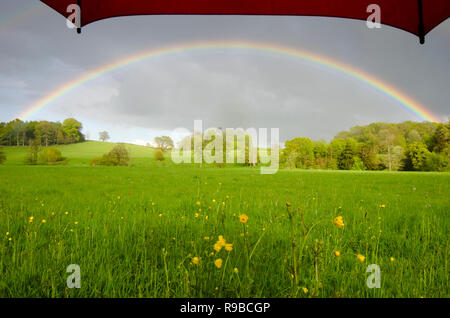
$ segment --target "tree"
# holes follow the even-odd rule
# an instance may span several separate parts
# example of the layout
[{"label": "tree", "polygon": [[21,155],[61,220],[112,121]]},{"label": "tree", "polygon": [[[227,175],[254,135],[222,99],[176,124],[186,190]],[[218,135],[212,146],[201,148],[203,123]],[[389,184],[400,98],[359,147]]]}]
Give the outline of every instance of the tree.
[{"label": "tree", "polygon": [[108,154],[106,154],[99,158],[95,158],[91,161],[91,165],[95,166],[95,165],[118,166],[127,166],[129,163],[130,159],[129,154],[127,150],[124,145],[120,144],[114,147]]},{"label": "tree", "polygon": [[164,156],[164,152],[163,154],[162,150],[159,149],[155,151],[154,154],[155,158],[157,161],[161,161],[165,160]]},{"label": "tree", "polygon": [[65,134],[68,138],[70,142],[77,142],[81,141],[85,138],[84,137],[81,132],[82,128],[82,124],[80,122],[73,118],[67,118],[69,119],[65,119],[62,125],[62,128]]},{"label": "tree", "polygon": [[441,123],[435,131],[433,138],[435,142],[434,146],[432,150],[438,152],[443,152],[445,148],[449,146],[450,140],[450,130],[447,126],[449,125],[442,125]]},{"label": "tree", "polygon": [[99,138],[102,142],[106,142],[105,141],[110,139],[109,133],[107,131],[103,131],[99,133]]},{"label": "tree", "polygon": [[45,148],[39,155],[38,163],[41,164],[45,165],[49,164],[50,165],[59,163],[65,160],[64,159],[61,153],[58,149],[52,148]]},{"label": "tree", "polygon": [[2,147],[0,147],[0,164],[3,164],[6,160],[6,154],[4,152]]},{"label": "tree", "polygon": [[23,138],[22,143],[23,146],[25,142],[25,137],[26,127],[25,123],[18,119],[14,120],[12,126],[12,131],[15,136],[17,146],[21,145],[20,144],[20,140],[21,136]]},{"label": "tree", "polygon": [[353,166],[355,161],[354,158],[354,152],[352,146],[350,142],[347,142],[345,147],[343,151],[338,158],[338,165],[339,169],[344,170],[348,170],[352,169]]},{"label": "tree", "polygon": [[378,154],[377,149],[374,143],[372,142],[368,142],[370,143],[363,143],[360,148],[358,154],[364,164],[365,168],[366,166],[368,170],[377,170],[379,166],[379,160],[377,154]]},{"label": "tree", "polygon": [[42,138],[44,140],[45,146],[47,148],[49,144],[52,139],[54,131],[52,126],[50,122],[46,121],[41,121],[36,127],[35,135],[37,136],[39,141],[42,142]]},{"label": "tree", "polygon": [[431,154],[428,150],[425,144],[418,142],[414,142],[408,146],[405,156],[404,165],[404,170],[413,170],[420,171],[425,169],[426,162]]},{"label": "tree", "polygon": [[40,141],[36,140],[38,139],[33,139],[30,144],[29,149],[29,151],[25,159],[25,164],[32,165],[33,165],[37,164],[38,160],[38,156],[40,149]]},{"label": "tree", "polygon": [[174,143],[172,139],[168,136],[162,136],[160,137],[156,137],[155,136],[154,141],[157,145],[157,149],[158,147],[161,151],[165,152],[168,150],[172,149],[174,147]]},{"label": "tree", "polygon": [[286,157],[292,160],[292,153],[296,153],[295,160],[295,166],[298,168],[308,168],[314,165],[314,143],[308,138],[297,137],[291,140],[286,141],[285,146],[285,153]]},{"label": "tree", "polygon": [[[380,139],[380,143],[387,151],[388,157],[387,155],[388,161],[388,168],[390,172],[392,169],[392,162],[391,151],[393,147],[394,144],[395,134],[391,132],[392,131],[388,129],[384,129],[379,132]],[[417,133],[418,134],[416,130],[414,135],[415,137]]]}]

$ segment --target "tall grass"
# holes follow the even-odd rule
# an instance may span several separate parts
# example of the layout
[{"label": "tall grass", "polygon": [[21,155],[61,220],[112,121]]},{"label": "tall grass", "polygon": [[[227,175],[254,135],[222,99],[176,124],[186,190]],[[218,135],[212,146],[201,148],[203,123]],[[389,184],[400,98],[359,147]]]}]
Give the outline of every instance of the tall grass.
[{"label": "tall grass", "polygon": [[[300,171],[281,171],[274,175],[260,175],[256,169],[246,168],[203,169],[188,167],[46,167],[0,166],[0,297],[422,297],[448,297],[448,252],[450,175],[439,173],[379,173]],[[366,285],[368,264],[378,264],[381,269],[381,289],[369,289]],[[68,289],[66,267],[77,263],[81,269],[81,289]],[[222,247],[219,252],[213,249],[220,235],[232,246],[231,252]],[[336,216],[342,216],[345,225],[339,229],[333,222]],[[245,224],[238,217],[244,213],[249,217]],[[357,253],[365,256],[363,263],[357,260]],[[216,266],[218,258],[222,260],[220,268]]]}]

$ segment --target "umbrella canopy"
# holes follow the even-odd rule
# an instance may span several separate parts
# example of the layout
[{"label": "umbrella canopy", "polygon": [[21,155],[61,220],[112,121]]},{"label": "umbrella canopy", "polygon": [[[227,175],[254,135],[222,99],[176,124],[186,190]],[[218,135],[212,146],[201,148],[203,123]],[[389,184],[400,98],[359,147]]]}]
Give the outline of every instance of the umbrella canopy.
[{"label": "umbrella canopy", "polygon": [[353,19],[366,20],[370,14],[366,11],[370,4],[375,3],[381,7],[381,23],[395,27],[417,35],[422,43],[426,34],[450,16],[450,0],[323,0],[192,0],[154,0],[148,1],[134,0],[40,0],[57,11],[67,18],[71,15],[67,11],[69,4],[78,4],[81,9],[81,19],[80,28],[96,21],[114,17],[136,15],[259,15],[281,15],[316,16],[349,18]]}]

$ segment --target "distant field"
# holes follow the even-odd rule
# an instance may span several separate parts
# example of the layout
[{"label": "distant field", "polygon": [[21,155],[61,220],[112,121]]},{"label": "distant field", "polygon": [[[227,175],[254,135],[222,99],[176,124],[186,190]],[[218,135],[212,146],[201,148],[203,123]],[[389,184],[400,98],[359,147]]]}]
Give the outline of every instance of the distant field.
[{"label": "distant field", "polygon": [[[88,141],[82,143],[56,146],[52,146],[61,151],[63,156],[69,159],[68,165],[88,165],[93,158],[102,156],[103,154],[107,153],[116,145],[115,143],[92,141]],[[126,147],[130,153],[133,165],[140,166],[159,164],[154,158],[154,149],[147,147],[130,144],[126,144]],[[4,165],[22,165],[29,149],[29,147],[3,147],[7,155],[7,160]],[[166,154],[167,159],[166,163],[170,161],[170,154]]]},{"label": "distant field", "polygon": [[[25,149],[7,148],[9,159],[5,166],[0,166],[0,297],[449,297],[448,240],[449,224],[450,173],[331,172],[325,171],[280,171],[274,175],[260,175],[256,168],[198,168],[166,164],[144,167],[32,166],[19,165]],[[94,157],[107,152],[111,144],[88,143],[61,147],[64,156],[69,157],[71,164],[85,165]],[[66,268],[70,264],[78,264],[81,269],[81,289],[68,289]],[[366,285],[368,264],[378,264],[381,269],[381,288],[369,289]],[[130,147],[136,164],[152,163],[151,149]],[[220,234],[233,250],[213,250]],[[343,216],[344,227],[339,228],[332,222],[336,216]],[[239,222],[241,213],[249,216],[246,224]],[[358,253],[366,258],[357,260]],[[286,202],[292,206],[287,211]]]}]

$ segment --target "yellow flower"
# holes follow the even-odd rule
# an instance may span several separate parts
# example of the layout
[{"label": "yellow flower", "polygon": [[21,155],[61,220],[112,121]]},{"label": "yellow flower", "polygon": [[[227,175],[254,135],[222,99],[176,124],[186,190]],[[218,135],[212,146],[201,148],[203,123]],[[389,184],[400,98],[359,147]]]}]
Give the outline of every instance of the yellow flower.
[{"label": "yellow flower", "polygon": [[204,240],[209,240],[209,238],[210,237],[206,236],[205,235]]},{"label": "yellow flower", "polygon": [[225,202],[222,202],[222,205],[225,206]]},{"label": "yellow flower", "polygon": [[211,201],[214,203],[217,201],[214,199]]},{"label": "yellow flower", "polygon": [[291,203],[290,202],[286,202],[286,206],[289,207],[291,206]]},{"label": "yellow flower", "polygon": [[10,232],[6,232],[6,236],[9,236]]},{"label": "yellow flower", "polygon": [[77,221],[73,223],[76,225],[78,225],[78,221]]},{"label": "yellow flower", "polygon": [[335,218],[334,221],[334,225],[339,228],[345,227],[344,226],[343,217],[341,216],[339,216]]},{"label": "yellow flower", "polygon": [[196,204],[199,205],[201,204],[200,201],[197,201]]},{"label": "yellow flower", "polygon": [[230,244],[226,244],[225,246],[225,250],[229,252],[232,251],[233,247],[232,246],[234,245]]},{"label": "yellow flower", "polygon": [[116,198],[119,200],[122,198],[119,196]]},{"label": "yellow flower", "polygon": [[215,260],[214,263],[216,267],[220,269],[222,266],[222,261],[223,263],[222,259],[218,258],[220,259]]},{"label": "yellow flower", "polygon": [[208,220],[208,216],[206,214],[205,219]]},{"label": "yellow flower", "polygon": [[196,219],[199,215],[199,213],[195,213],[195,214]]},{"label": "yellow flower", "polygon": [[43,218],[42,223],[46,223],[46,220],[44,219]]},{"label": "yellow flower", "polygon": [[392,262],[396,261],[395,260],[395,258],[391,257],[390,260]]},{"label": "yellow flower", "polygon": [[159,214],[160,219],[163,215],[164,214]]},{"label": "yellow flower", "polygon": [[245,222],[246,224],[248,220],[248,216],[245,214],[241,214],[239,217],[241,223],[245,224]]},{"label": "yellow flower", "polygon": [[218,238],[218,242],[223,246],[225,246],[226,242],[226,241],[222,235],[219,235]]},{"label": "yellow flower", "polygon": [[29,219],[29,221],[31,224],[34,220],[34,218],[32,215]]},{"label": "yellow flower", "polygon": [[221,248],[222,250],[222,245],[218,242],[217,241],[214,245],[214,247],[213,247],[215,251],[220,252]]},{"label": "yellow flower", "polygon": [[385,204],[380,204],[382,205],[379,205],[380,208],[385,208]]},{"label": "yellow flower", "polygon": [[215,244],[214,246],[214,250],[217,250],[215,251],[220,252],[221,249],[226,246],[226,241],[222,235],[219,235],[218,240]]},{"label": "yellow flower", "polygon": [[12,238],[11,237],[7,240],[12,241]]},{"label": "yellow flower", "polygon": [[156,205],[154,204],[156,203],[152,202],[152,206]]},{"label": "yellow flower", "polygon": [[357,260],[360,262],[364,262],[365,260],[365,256],[364,256],[360,254],[357,255]]},{"label": "yellow flower", "polygon": [[339,251],[337,249],[336,251],[335,249],[334,254],[336,257],[340,257],[341,255]]},{"label": "yellow flower", "polygon": [[302,289],[305,294],[306,294],[310,291],[305,287],[303,287]]},{"label": "yellow flower", "polygon": [[234,268],[233,272],[234,270],[234,273],[238,273],[238,268]]},{"label": "yellow flower", "polygon": [[192,263],[196,265],[200,264],[199,263],[199,258],[198,257],[194,257],[193,259],[192,257]]},{"label": "yellow flower", "polygon": [[228,195],[226,195],[226,199],[229,199],[231,197]]},{"label": "yellow flower", "polygon": [[53,216],[56,214],[53,212],[50,214]]},{"label": "yellow flower", "polygon": [[66,211],[65,214],[66,215],[68,215],[70,213]]}]

